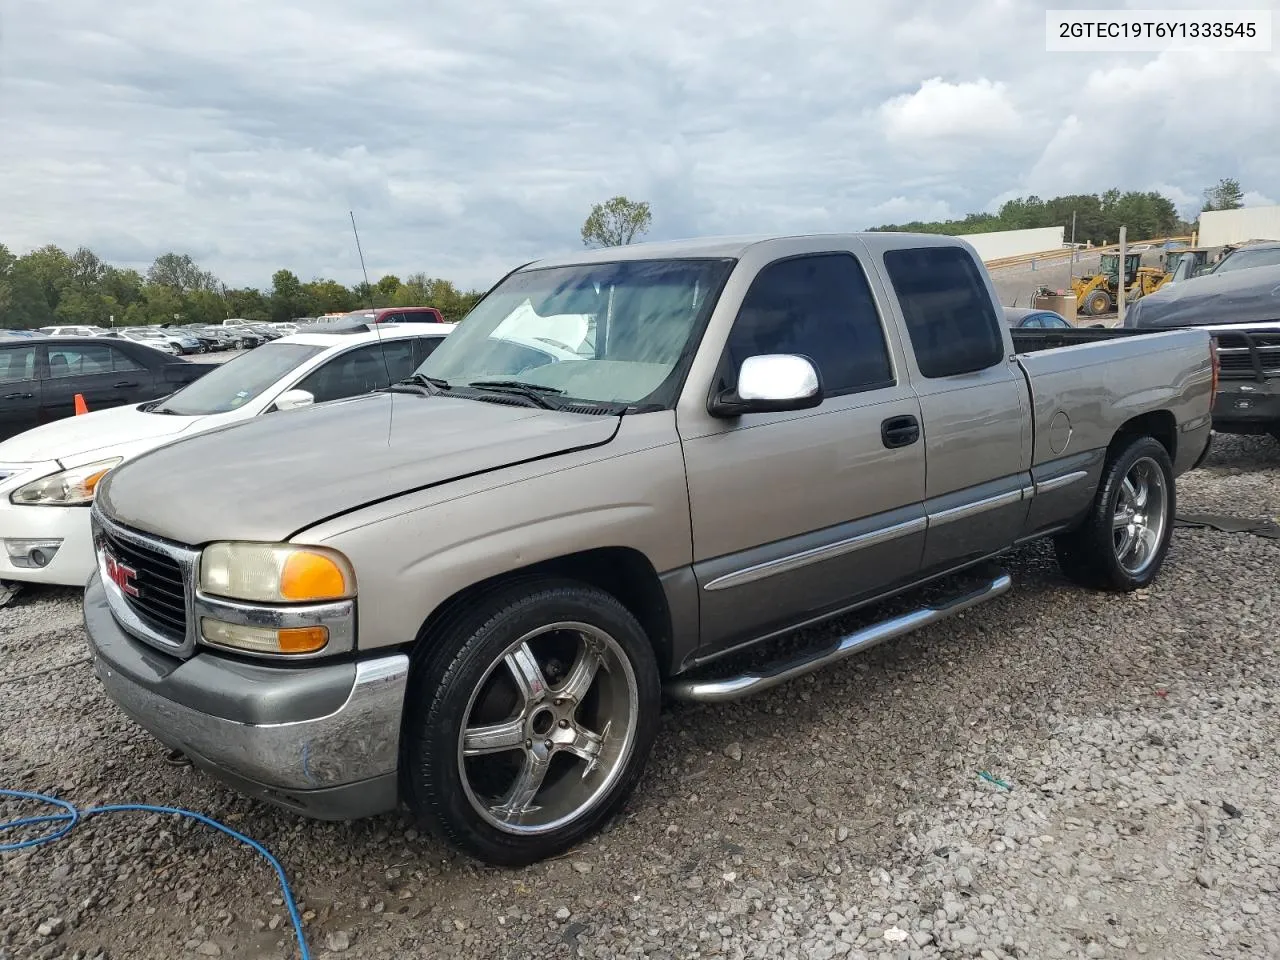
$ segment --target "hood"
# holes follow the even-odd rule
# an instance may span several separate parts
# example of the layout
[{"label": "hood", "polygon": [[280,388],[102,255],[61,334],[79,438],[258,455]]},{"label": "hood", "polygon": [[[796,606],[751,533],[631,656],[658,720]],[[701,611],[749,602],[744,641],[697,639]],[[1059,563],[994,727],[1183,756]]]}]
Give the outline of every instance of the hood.
[{"label": "hood", "polygon": [[178,435],[202,418],[152,414],[141,412],[136,404],[110,408],[77,416],[70,416],[23,432],[0,443],[0,462],[9,463],[41,462],[57,459],[65,466],[87,462],[97,451],[105,451],[104,456],[112,455],[113,451],[108,449],[130,442]]},{"label": "hood", "polygon": [[1125,325],[1138,328],[1157,328],[1275,321],[1280,320],[1280,266],[1262,266],[1194,277],[1162,288],[1136,301],[1127,307]]},{"label": "hood", "polygon": [[272,413],[239,424],[192,436],[153,450],[114,469],[97,488],[96,501],[108,515],[126,525],[192,546],[223,539],[280,541],[317,522],[377,500],[502,467],[610,442],[618,428],[620,417],[560,412],[466,399],[399,393],[382,393],[281,413]]}]

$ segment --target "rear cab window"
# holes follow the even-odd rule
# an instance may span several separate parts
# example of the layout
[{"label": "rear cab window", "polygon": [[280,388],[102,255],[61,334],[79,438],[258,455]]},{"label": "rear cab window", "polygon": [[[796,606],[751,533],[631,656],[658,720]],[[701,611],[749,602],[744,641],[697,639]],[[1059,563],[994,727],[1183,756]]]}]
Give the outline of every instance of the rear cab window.
[{"label": "rear cab window", "polygon": [[962,375],[987,369],[1001,362],[1005,353],[1000,321],[977,264],[965,248],[956,246],[931,246],[886,251],[883,256],[890,282],[899,303],[920,373],[930,379]]}]

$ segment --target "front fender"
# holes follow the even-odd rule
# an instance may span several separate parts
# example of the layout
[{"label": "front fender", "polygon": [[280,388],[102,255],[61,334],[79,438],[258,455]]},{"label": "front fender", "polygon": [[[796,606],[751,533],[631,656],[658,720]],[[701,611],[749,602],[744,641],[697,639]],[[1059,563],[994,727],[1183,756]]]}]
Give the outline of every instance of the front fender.
[{"label": "front fender", "polygon": [[357,579],[358,647],[364,651],[412,642],[426,618],[454,595],[478,583],[548,560],[596,549],[626,547],[644,555],[659,574],[692,564],[691,528],[683,459],[671,411],[624,418],[617,439],[608,445],[448,483],[357,511],[304,532],[293,540],[323,545],[342,551],[352,562]]}]

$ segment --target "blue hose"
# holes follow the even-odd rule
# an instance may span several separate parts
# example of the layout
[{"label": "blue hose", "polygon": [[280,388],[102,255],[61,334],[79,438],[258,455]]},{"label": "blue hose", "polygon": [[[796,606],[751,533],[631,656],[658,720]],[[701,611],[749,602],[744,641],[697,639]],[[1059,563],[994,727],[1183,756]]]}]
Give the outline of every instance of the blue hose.
[{"label": "blue hose", "polygon": [[61,824],[57,828],[46,834],[29,839],[0,844],[0,853],[20,850],[47,844],[66,836],[81,820],[104,813],[135,812],[162,814],[174,814],[194,820],[225,834],[251,848],[266,860],[276,872],[294,929],[302,960],[310,960],[301,920],[284,868],[274,855],[260,843],[203,814],[179,808],[139,804],[107,805],[80,810],[69,802],[56,797],[30,792],[0,789],[0,798],[30,801],[61,809],[59,813],[21,818],[0,824],[0,837],[8,831],[45,824]]}]

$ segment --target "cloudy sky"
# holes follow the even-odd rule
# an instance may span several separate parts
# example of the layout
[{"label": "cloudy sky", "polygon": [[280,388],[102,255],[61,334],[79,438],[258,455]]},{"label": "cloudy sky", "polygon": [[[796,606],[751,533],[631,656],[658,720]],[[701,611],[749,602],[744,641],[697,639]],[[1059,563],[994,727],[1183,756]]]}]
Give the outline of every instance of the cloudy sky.
[{"label": "cloudy sky", "polygon": [[546,253],[580,246],[579,229],[592,203],[620,193],[653,204],[651,239],[748,232],[852,230],[891,221],[960,216],[1016,195],[1159,188],[1193,214],[1205,187],[1226,175],[1240,179],[1251,203],[1280,202],[1280,45],[1272,53],[1046,54],[1044,4],[1009,0],[725,2],[558,0],[363,0],[0,0],[0,240],[18,253],[44,243],[89,246],[110,261],[144,266],[164,250],[186,251],[229,283],[265,286],[276,268],[353,282],[360,277],[347,212],[355,210],[371,274],[424,272],[483,287],[513,266]]}]

